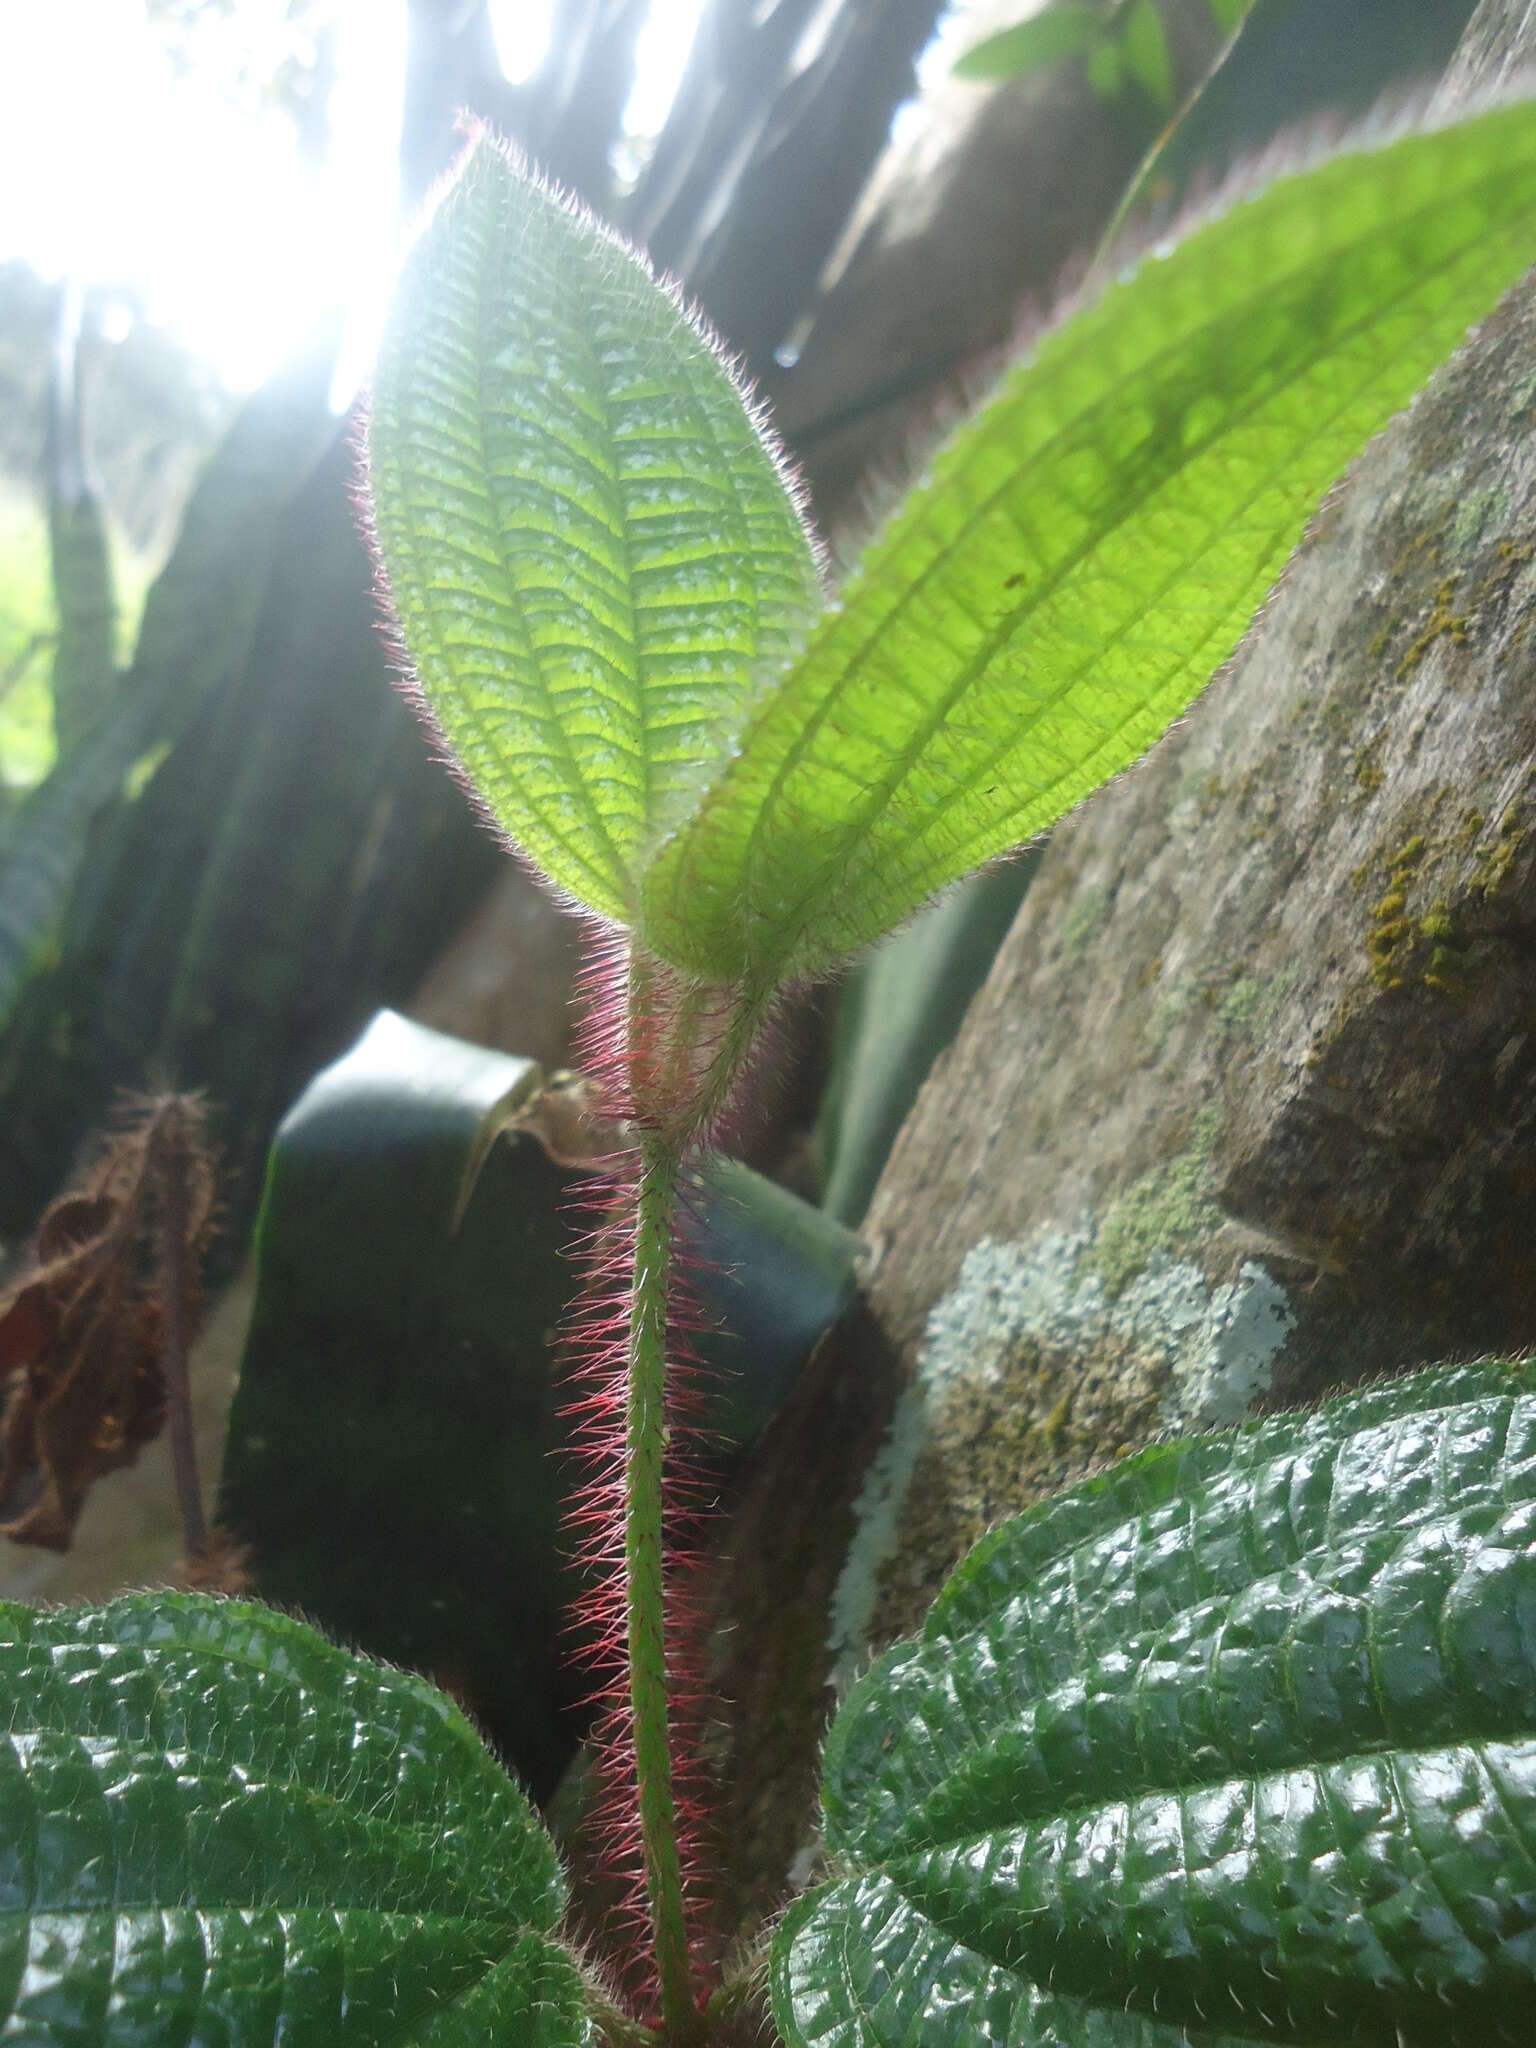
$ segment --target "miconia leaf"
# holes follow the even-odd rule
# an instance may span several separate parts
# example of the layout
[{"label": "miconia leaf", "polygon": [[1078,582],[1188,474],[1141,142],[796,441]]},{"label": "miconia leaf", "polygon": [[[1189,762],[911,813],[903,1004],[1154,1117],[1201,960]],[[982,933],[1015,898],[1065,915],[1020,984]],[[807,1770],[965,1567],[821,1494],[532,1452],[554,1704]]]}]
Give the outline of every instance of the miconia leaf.
[{"label": "miconia leaf", "polygon": [[631,250],[529,177],[483,131],[474,138],[407,264],[376,367],[367,454],[378,545],[403,640],[428,707],[496,821],[560,886],[611,919],[633,916],[643,855],[736,737],[757,684],[792,653],[819,604],[816,563],[784,478],[719,354]]},{"label": "miconia leaf", "polygon": [[10,1731],[0,1759],[0,2024],[5,2039],[64,2048],[176,2043],[176,2048],[400,2048],[515,2043],[521,2048],[574,2048],[590,2038],[576,1965],[555,1940],[564,1890],[553,1849],[524,1799],[449,1701],[424,1682],[347,1655],[301,1624],[255,1605],[158,1594],[78,1613],[0,1606],[0,1682]]},{"label": "miconia leaf", "polygon": [[837,1879],[795,1905],[775,1936],[771,1976],[775,2016],[789,2048],[1006,2043],[1012,2048],[1223,2048],[1264,2039],[1279,2047],[1474,2048],[1536,2036],[1536,1364],[1431,1371],[1226,1436],[1156,1447],[1007,1525],[977,1547],[938,1600],[921,1638],[882,1657],[838,1711],[824,1755],[824,1834]]},{"label": "miconia leaf", "polygon": [[1147,749],[1233,651],[1328,485],[1536,256],[1536,105],[1525,103],[1334,161],[1272,188],[1147,263],[1053,333],[946,450],[873,544],[798,662],[755,710],[735,756],[649,865],[641,926],[652,948],[679,967],[713,978],[762,984],[820,968],[891,929],[939,888],[1046,827]]}]

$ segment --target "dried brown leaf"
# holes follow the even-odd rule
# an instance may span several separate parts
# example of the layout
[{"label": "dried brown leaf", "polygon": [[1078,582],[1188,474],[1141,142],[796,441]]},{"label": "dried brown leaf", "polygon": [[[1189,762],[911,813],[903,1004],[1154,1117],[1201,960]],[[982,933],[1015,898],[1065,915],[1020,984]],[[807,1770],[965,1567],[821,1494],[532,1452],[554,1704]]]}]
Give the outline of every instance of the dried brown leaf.
[{"label": "dried brown leaf", "polygon": [[[89,1486],[106,1473],[131,1463],[166,1424],[167,1386],[162,1347],[171,1322],[184,1342],[195,1322],[197,1274],[214,1224],[216,1177],[201,1104],[196,1099],[163,1094],[131,1102],[74,1184],[51,1204],[38,1223],[30,1263],[0,1299],[0,1382],[8,1382],[0,1444],[0,1532],[16,1541],[67,1550]],[[178,1302],[167,1300],[165,1274],[177,1273]],[[164,1241],[171,1227],[178,1243],[172,1259]]]}]

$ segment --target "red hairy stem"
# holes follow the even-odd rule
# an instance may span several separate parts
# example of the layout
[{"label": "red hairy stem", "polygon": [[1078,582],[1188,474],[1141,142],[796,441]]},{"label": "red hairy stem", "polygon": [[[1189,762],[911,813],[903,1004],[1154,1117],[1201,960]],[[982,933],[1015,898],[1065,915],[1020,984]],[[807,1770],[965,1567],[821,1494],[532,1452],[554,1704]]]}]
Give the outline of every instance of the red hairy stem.
[{"label": "red hairy stem", "polygon": [[665,1418],[667,1313],[676,1182],[680,1162],[677,1148],[651,1135],[643,1139],[629,1327],[629,1364],[626,1427],[625,1577],[629,1687],[641,1837],[663,2017],[669,2039],[685,2042],[699,2034],[699,2015],[693,1998],[672,1772],[663,1558],[663,1467],[668,1435]]},{"label": "red hairy stem", "polygon": [[[650,2006],[670,2042],[695,2043],[706,2031],[697,1938],[697,1877],[689,1845],[698,1828],[699,1724],[704,1698],[693,1672],[702,1619],[690,1594],[690,1562],[679,1550],[704,1509],[688,1471],[688,1447],[702,1386],[685,1338],[698,1309],[672,1269],[680,1176],[701,1131],[722,1109],[753,1034],[738,993],[691,985],[650,958],[616,950],[596,962],[587,986],[599,999],[590,1012],[584,1062],[602,1085],[605,1121],[627,1122],[634,1142],[622,1154],[620,1178],[604,1183],[604,1212],[587,1245],[592,1279],[566,1334],[576,1440],[590,1467],[572,1507],[593,1589],[582,1605],[586,1648],[605,1678],[605,1707],[596,1732],[605,1799],[600,1819],[607,1862],[627,1862],[634,1887],[628,1917],[649,1958]],[[696,1257],[695,1230],[682,1239]]]}]

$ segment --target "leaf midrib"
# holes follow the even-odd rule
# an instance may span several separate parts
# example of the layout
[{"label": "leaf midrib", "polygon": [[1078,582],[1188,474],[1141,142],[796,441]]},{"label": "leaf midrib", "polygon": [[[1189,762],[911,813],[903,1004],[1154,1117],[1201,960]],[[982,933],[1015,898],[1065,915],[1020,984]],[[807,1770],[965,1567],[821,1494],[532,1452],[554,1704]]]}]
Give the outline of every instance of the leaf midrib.
[{"label": "leaf midrib", "polygon": [[[908,1825],[877,1850],[881,1858],[944,1846],[951,1838],[935,1835],[912,1841],[912,1831],[920,1827],[930,1804],[953,1788],[971,1765],[986,1759],[999,1743],[1021,1732],[1022,1719],[1014,1718],[979,1733],[972,1726],[954,1766],[922,1786],[920,1794],[915,1783],[908,1788],[916,1795]],[[1134,1700],[1139,1673],[1155,1660],[1170,1631],[1202,1605],[1226,1606],[1235,1595],[1224,1591],[1180,1608],[1152,1632],[1121,1696]],[[1411,1727],[1395,1734],[1387,1725],[1389,1717],[1378,1689],[1373,1702],[1385,1733],[1379,1747],[1360,1754],[1445,1747],[1445,1741],[1416,1735]],[[1306,1757],[1280,1752],[1258,1775],[1319,1763],[1341,1762],[1356,1751],[1334,1746],[1324,1737]],[[1477,1713],[1489,1704],[1475,1692],[1466,1701],[1468,1739],[1505,1742],[1523,1739],[1509,1728],[1480,1720]],[[1316,1584],[1320,1567],[1339,1557],[1340,1549],[1326,1540],[1281,1570],[1300,1571]],[[1026,1825],[1053,1813],[1083,1810],[1096,1802],[1079,1800],[1062,1803],[1054,1792],[1046,1795],[1050,1803],[1012,1816],[1009,1825]],[[1426,1528],[1453,1524],[1460,1510],[1451,1510],[1410,1523],[1402,1530],[1404,1543],[1420,1543]],[[947,1663],[988,1631],[976,1629],[944,1641]],[[1173,1791],[1180,1788],[1148,1781],[1114,1797],[1121,1800]],[[933,1679],[932,1646],[924,1644],[913,1661],[928,1682]],[[1064,1678],[1021,1705],[1026,1712],[1045,1703],[1069,1680]],[[1208,1639],[1212,1656],[1218,1654],[1225,1622],[1216,1620]],[[1260,1574],[1238,1591],[1245,1596],[1278,1574]],[[1401,1547],[1381,1562],[1377,1576],[1400,1558]],[[1368,1622],[1376,1618],[1369,1602],[1360,1598]],[[1531,1734],[1536,1737],[1536,1705],[1532,1705]],[[1491,1502],[1468,1500],[1464,1506],[1492,1506]],[[1100,1651],[1088,1658],[1089,1667],[1102,1661]],[[1219,1776],[1194,1782],[1229,1782],[1228,1777]],[[867,1787],[871,1780],[862,1772],[858,1782]],[[1251,1775],[1243,1770],[1233,1770],[1231,1778]],[[1360,1532],[1357,1541],[1363,1548],[1367,1532]],[[1006,1661],[994,1654],[994,1664]],[[954,1840],[969,1839],[964,1832]]]},{"label": "leaf midrib", "polygon": [[[481,249],[475,271],[475,406],[478,434],[474,452],[484,484],[508,607],[518,620],[520,636],[546,709],[538,724],[555,736],[555,751],[564,761],[573,787],[580,791],[587,822],[607,849],[607,885],[622,901],[628,892],[629,869],[607,820],[597,806],[580,761],[556,711],[556,702],[540,654],[529,632],[506,550],[500,497],[489,457],[487,371],[494,354],[488,347],[487,327],[491,312],[488,287],[493,272],[499,284],[505,238],[493,229],[485,236],[492,250]],[[506,168],[498,155],[492,168],[496,182],[486,181],[492,221],[500,214],[500,180]],[[488,743],[485,714],[472,714],[488,754],[510,772],[499,747]],[[523,791],[523,800],[544,830],[551,830],[547,803],[529,804],[526,784],[513,774]],[[550,835],[574,853],[558,829]],[[591,868],[591,856],[583,854],[578,865]]]},{"label": "leaf midrib", "polygon": [[1318,1745],[1309,1754],[1259,1770],[1242,1770],[1173,1782],[1141,1782],[1133,1789],[1099,1799],[1079,1798],[1054,1801],[1049,1808],[1001,1820],[992,1826],[933,1835],[920,1841],[901,1839],[873,1852],[851,1846],[841,1852],[852,1870],[887,1875],[929,1855],[957,1852],[1002,1835],[1038,1828],[1051,1821],[1076,1819],[1114,1809],[1131,1809],[1144,1799],[1183,1799],[1192,1794],[1224,1786],[1260,1784],[1265,1780],[1311,1769],[1332,1770],[1354,1763],[1387,1762],[1397,1758],[1416,1758],[1467,1749],[1480,1754],[1490,1744],[1509,1746],[1536,1744],[1536,1716],[1525,1733],[1479,1727],[1459,1729],[1455,1738],[1386,1741],[1379,1748]]},{"label": "leaf midrib", "polygon": [[[895,755],[892,777],[880,784],[858,818],[842,828],[842,851],[827,863],[806,894],[822,893],[828,874],[847,867],[849,842],[868,842],[935,735],[1005,645],[1013,640],[1022,624],[1162,490],[1184,473],[1187,463],[1175,470],[1165,471],[1128,497],[1113,523],[1102,528],[1030,591],[1028,601],[1013,609],[985,647],[970,658],[938,700],[910,742]],[[1431,280],[1468,256],[1470,247],[1463,245],[1445,264],[1415,272],[1407,288],[1389,300],[1376,300],[1367,316],[1349,328],[1330,334],[1326,343],[1306,356],[1283,382],[1267,388],[1258,399],[1227,414],[1218,430],[1190,450],[1187,464],[1209,454],[1237,426],[1248,422],[1295,386],[1326,357],[1358,338]],[[1231,520],[1210,534],[1200,553],[1185,558],[1142,606],[1075,667],[1065,671],[1058,688],[1009,734],[1009,752],[1064,702],[1141,621],[1142,614],[1162,601],[1229,532]],[[997,772],[997,757],[982,761],[923,812],[924,834],[971,795],[981,779]],[[1373,363],[1371,372],[1327,418],[1330,427],[1401,360],[1394,356]],[[793,769],[787,757],[754,819],[749,836],[749,860],[768,822],[770,808]],[[1080,764],[1030,795],[1030,806],[1053,804],[1052,792],[1080,778]],[[812,724],[821,722],[837,704],[835,692],[811,714],[792,752],[803,760]],[[1284,468],[1267,470],[1233,516],[1241,517],[1273,484]],[[1125,718],[1105,732],[1101,746],[1111,746],[1126,726],[1147,713],[1145,700],[1132,704]],[[1194,664],[1195,648],[1162,673],[1158,687]],[[863,666],[863,657],[878,636],[872,636],[839,678],[838,689]],[[1006,825],[1007,814],[984,829],[989,840]],[[962,849],[954,858],[970,866],[969,853]],[[904,593],[897,606],[904,607],[910,593]],[[953,552],[963,534],[943,552]]]}]

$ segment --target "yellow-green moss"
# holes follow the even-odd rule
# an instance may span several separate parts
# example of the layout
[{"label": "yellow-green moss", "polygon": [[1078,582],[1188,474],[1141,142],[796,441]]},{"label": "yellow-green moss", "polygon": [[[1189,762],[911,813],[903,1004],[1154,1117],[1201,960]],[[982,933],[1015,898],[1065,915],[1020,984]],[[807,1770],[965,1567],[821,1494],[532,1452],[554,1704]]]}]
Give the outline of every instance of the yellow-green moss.
[{"label": "yellow-green moss", "polygon": [[1382,988],[1396,988],[1402,985],[1400,950],[1412,935],[1412,926],[1405,918],[1396,918],[1373,925],[1367,936],[1366,946],[1372,965],[1373,977]]},{"label": "yellow-green moss", "polygon": [[1402,683],[1411,677],[1431,647],[1440,639],[1448,638],[1454,646],[1464,646],[1469,638],[1467,616],[1452,609],[1452,603],[1460,584],[1460,576],[1454,575],[1444,578],[1436,590],[1434,604],[1427,620],[1398,663],[1395,674],[1398,681]]},{"label": "yellow-green moss", "polygon": [[1502,818],[1492,843],[1479,854],[1471,886],[1486,900],[1499,893],[1526,839],[1526,831],[1517,806],[1511,805]]}]

